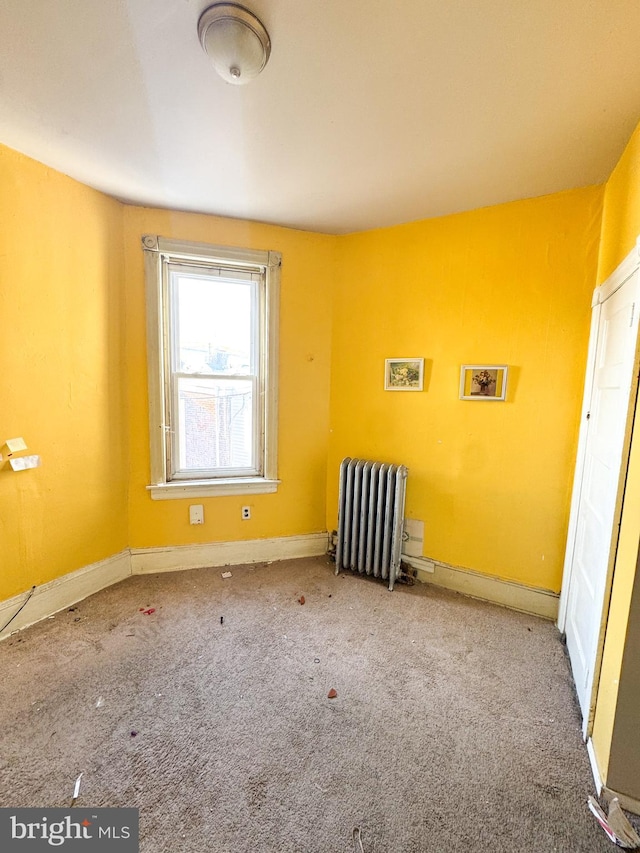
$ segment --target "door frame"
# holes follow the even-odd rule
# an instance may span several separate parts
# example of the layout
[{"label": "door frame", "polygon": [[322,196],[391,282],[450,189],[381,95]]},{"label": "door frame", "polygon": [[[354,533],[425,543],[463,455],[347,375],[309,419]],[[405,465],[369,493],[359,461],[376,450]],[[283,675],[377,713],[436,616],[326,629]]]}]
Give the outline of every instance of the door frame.
[{"label": "door frame", "polygon": [[[578,445],[574,477],[557,626],[564,636],[566,625],[568,604],[577,531],[578,514],[585,466],[588,426],[588,415],[594,383],[601,305],[627,282],[640,267],[640,236],[634,248],[608,278],[594,290],[592,301],[592,313]],[[618,485],[612,527],[602,608],[593,670],[588,714],[583,717],[582,731],[585,742],[592,732],[610,604],[631,443],[634,422],[635,404],[638,394],[640,359],[640,333],[636,340],[633,371],[625,429]]]}]

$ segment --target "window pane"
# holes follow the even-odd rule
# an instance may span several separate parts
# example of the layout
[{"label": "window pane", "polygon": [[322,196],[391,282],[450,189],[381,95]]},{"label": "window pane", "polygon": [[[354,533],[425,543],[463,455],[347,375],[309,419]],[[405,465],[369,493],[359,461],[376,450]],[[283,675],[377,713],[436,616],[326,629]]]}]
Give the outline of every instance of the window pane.
[{"label": "window pane", "polygon": [[178,384],[179,426],[179,469],[184,470],[224,468],[253,468],[253,382],[249,380],[207,380],[179,378]]},{"label": "window pane", "polygon": [[251,342],[252,318],[252,289],[256,286],[251,282],[231,282],[219,279],[174,272],[174,284],[177,294],[177,348],[175,370],[182,373],[226,374],[245,375],[252,373]]}]

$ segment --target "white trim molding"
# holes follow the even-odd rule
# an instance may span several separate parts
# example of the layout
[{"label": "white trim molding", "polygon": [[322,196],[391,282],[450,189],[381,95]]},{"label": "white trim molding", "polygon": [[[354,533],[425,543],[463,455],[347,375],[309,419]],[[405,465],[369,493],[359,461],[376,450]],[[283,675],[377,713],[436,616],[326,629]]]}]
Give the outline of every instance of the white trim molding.
[{"label": "white trim molding", "polygon": [[[277,468],[279,295],[282,257],[279,252],[187,242],[154,235],[144,235],[141,240],[144,254],[147,310],[147,357],[149,404],[150,476],[149,491],[153,500],[196,498],[211,495],[274,493],[278,488]],[[252,312],[252,335],[256,349],[256,359],[246,379],[252,378],[254,408],[252,417],[253,467],[238,471],[226,469],[229,476],[218,477],[222,470],[205,472],[206,480],[200,479],[193,470],[180,472],[175,434],[178,411],[172,388],[176,374],[171,359],[174,312],[172,293],[173,274],[185,264],[205,267],[210,274],[220,268],[237,270],[232,275],[255,277],[256,292]]]},{"label": "white trim molding", "polygon": [[113,584],[125,579],[131,575],[131,557],[128,549],[117,554],[62,576],[35,588],[26,605],[20,610],[30,593],[26,592],[0,603],[0,625],[5,625],[14,613],[18,613],[0,635],[0,640],[5,638],[18,631],[44,619]]},{"label": "white trim molding", "polygon": [[565,633],[568,605],[568,600],[577,530],[578,514],[582,476],[584,467],[587,436],[587,414],[590,406],[596,359],[597,337],[600,315],[600,305],[624,285],[640,266],[640,237],[638,237],[635,246],[602,284],[595,288],[592,299],[592,313],[580,425],[567,539],[557,626],[561,632]]},{"label": "white trim molding", "polygon": [[593,777],[596,790],[597,796],[601,795],[604,786],[602,780],[595,750],[593,746],[592,740],[589,736],[586,743],[587,751],[589,759]]},{"label": "white trim molding", "polygon": [[257,478],[242,478],[218,480],[214,483],[210,481],[176,481],[147,486],[153,500],[162,500],[180,498],[198,498],[208,496],[258,494],[276,493],[281,480],[275,479]]},{"label": "white trim molding", "polygon": [[247,540],[154,548],[131,549],[132,574],[141,574],[211,567],[267,562],[313,556],[319,556],[327,553],[328,537],[326,531],[312,534],[265,539]]},{"label": "white trim molding", "polygon": [[419,582],[433,584],[482,600],[551,620],[557,619],[559,595],[551,591],[531,587],[461,567],[452,566],[427,558],[414,558],[403,555],[402,559],[417,569],[417,578]]}]

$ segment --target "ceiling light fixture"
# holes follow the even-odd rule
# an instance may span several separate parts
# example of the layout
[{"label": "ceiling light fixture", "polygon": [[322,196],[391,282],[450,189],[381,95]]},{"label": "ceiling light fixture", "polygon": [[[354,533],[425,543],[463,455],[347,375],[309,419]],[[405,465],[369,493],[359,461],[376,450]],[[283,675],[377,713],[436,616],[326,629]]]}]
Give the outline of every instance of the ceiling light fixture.
[{"label": "ceiling light fixture", "polygon": [[226,82],[236,85],[245,84],[258,75],[264,68],[269,58],[271,47],[270,38],[263,24],[254,14],[244,7],[235,3],[217,3],[204,10],[198,21],[198,33],[202,47],[212,61],[216,71]]}]

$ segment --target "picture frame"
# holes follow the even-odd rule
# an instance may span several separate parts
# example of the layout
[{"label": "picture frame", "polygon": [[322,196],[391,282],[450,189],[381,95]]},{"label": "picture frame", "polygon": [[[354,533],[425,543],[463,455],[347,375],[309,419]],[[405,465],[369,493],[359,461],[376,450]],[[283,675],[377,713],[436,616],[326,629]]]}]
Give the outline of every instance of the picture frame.
[{"label": "picture frame", "polygon": [[385,366],[384,389],[388,391],[422,391],[424,383],[424,358],[416,357],[409,357],[401,358],[385,358]]},{"label": "picture frame", "polygon": [[508,365],[484,364],[462,364],[461,369],[459,396],[461,400],[484,401],[505,401],[506,397],[508,370]]}]

